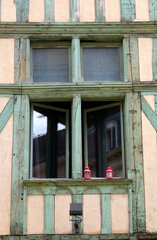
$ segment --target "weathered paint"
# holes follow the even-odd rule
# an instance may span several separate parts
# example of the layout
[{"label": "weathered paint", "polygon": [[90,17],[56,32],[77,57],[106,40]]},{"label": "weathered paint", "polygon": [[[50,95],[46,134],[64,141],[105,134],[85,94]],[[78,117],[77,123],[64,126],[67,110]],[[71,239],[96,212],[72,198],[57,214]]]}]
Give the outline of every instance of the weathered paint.
[{"label": "weathered paint", "polygon": [[95,0],[95,21],[98,22],[104,22],[105,20],[105,0]]},{"label": "weathered paint", "polygon": [[146,101],[152,109],[154,112],[155,114],[155,96],[153,95],[145,95],[143,96]]},{"label": "weathered paint", "polygon": [[[157,178],[156,174],[157,168],[157,161],[156,163],[157,155],[156,132],[155,130],[143,112],[142,115],[142,126],[143,146],[144,167],[145,192],[145,197],[146,217],[146,231],[149,232],[157,232],[157,226],[156,222],[157,214],[157,204],[156,206],[157,193],[156,189],[157,183]],[[149,97],[149,103],[153,108],[154,111],[154,99]]]},{"label": "weathered paint", "polygon": [[135,18],[135,0],[120,0],[121,4],[121,20],[124,22],[133,21]]},{"label": "weathered paint", "polygon": [[85,0],[80,0],[80,22],[95,22],[95,4],[94,0],[89,0],[83,1]]},{"label": "weathered paint", "polygon": [[81,80],[81,71],[80,56],[81,52],[80,54],[80,39],[72,39],[72,62],[73,66],[72,71],[72,82],[80,82]]},{"label": "weathered paint", "polygon": [[152,81],[152,49],[152,38],[138,38],[139,50],[139,58],[140,74],[140,81]]},{"label": "weathered paint", "polygon": [[54,234],[54,223],[55,225],[54,218],[55,206],[54,195],[47,195],[45,196],[44,197],[44,234]]},{"label": "weathered paint", "polygon": [[155,113],[144,98],[143,97],[141,98],[142,102],[141,100],[142,104],[142,110],[143,112],[146,116],[150,122],[152,126],[153,126],[156,131],[157,131],[157,115]]},{"label": "weathered paint", "polygon": [[14,1],[16,4],[16,21],[19,22],[28,22],[29,8],[29,1],[27,0],[21,0],[23,1],[19,0],[14,0]]},{"label": "weathered paint", "polygon": [[156,81],[157,79],[157,38],[153,38],[152,41],[153,45],[152,54],[152,66],[153,76],[153,80]]},{"label": "weathered paint", "polygon": [[136,17],[134,21],[149,21],[149,0],[145,0],[139,1],[141,0],[135,0],[135,7]]},{"label": "weathered paint", "polygon": [[28,196],[27,203],[27,234],[43,234],[44,232],[44,198],[41,194],[40,196]]},{"label": "weathered paint", "polygon": [[13,115],[11,115],[11,116],[5,127],[1,133],[0,134],[0,183],[0,231],[0,235],[5,235],[10,234],[10,216],[11,196],[11,181],[12,161],[12,152],[13,132]]},{"label": "weathered paint", "polygon": [[72,202],[72,198],[71,195],[55,195],[55,234],[71,234],[72,232],[72,223],[69,219],[69,215],[70,203]]},{"label": "weathered paint", "polygon": [[79,22],[80,20],[80,11],[79,4],[79,0],[70,0],[70,22]]},{"label": "weathered paint", "polygon": [[16,235],[22,235],[23,233],[23,224],[24,216],[23,218],[24,204],[24,199],[23,195],[24,193],[23,180],[24,180],[28,179],[29,167],[28,169],[29,163],[29,135],[28,133],[30,129],[29,122],[30,113],[29,104],[29,100],[28,96],[15,95],[14,116],[14,127],[13,150],[13,157],[12,176],[12,180],[11,213],[11,234]]},{"label": "weathered paint", "polygon": [[112,195],[109,194],[102,194],[101,197],[101,233],[104,234],[110,233],[112,232],[111,221],[111,200],[110,196]]},{"label": "weathered paint", "polygon": [[149,0],[149,7],[150,21],[157,21],[157,1],[155,0]]},{"label": "weathered paint", "polygon": [[128,195],[126,194],[124,195],[111,195],[111,209],[112,227],[112,233],[128,233],[129,231],[129,223],[128,206]]},{"label": "weathered paint", "polygon": [[1,122],[0,127],[0,134],[1,132],[5,126],[10,117],[13,112],[13,98],[11,98],[3,110],[0,115],[0,124]]},{"label": "weathered paint", "polygon": [[69,22],[70,20],[70,11],[69,0],[55,0],[55,22]]},{"label": "weathered paint", "polygon": [[105,10],[106,22],[120,22],[121,20],[120,4],[120,0],[105,0]]},{"label": "weathered paint", "polygon": [[1,22],[16,22],[16,5],[14,1],[15,0],[1,0]]},{"label": "weathered paint", "polygon": [[54,0],[45,0],[45,22],[54,22],[55,18],[54,5]]},{"label": "weathered paint", "polygon": [[37,0],[39,1],[34,0],[30,0],[29,7],[29,22],[44,22],[45,15],[45,11],[44,0]]},{"label": "weathered paint", "polygon": [[14,83],[14,39],[0,39],[0,83],[8,83],[6,84]]},{"label": "weathered paint", "polygon": [[8,97],[0,97],[0,115],[1,113],[7,104],[10,98]]},{"label": "weathered paint", "polygon": [[74,96],[72,104],[72,177],[75,179],[80,179],[82,176],[82,145],[81,126],[81,99],[79,95],[75,95],[77,96]]},{"label": "weathered paint", "polygon": [[130,66],[131,78],[132,82],[139,82],[140,80],[139,64],[138,48],[138,38],[136,38],[130,37],[129,41],[130,57]]},{"label": "weathered paint", "polygon": [[101,230],[101,214],[100,199],[100,195],[92,195],[84,194],[83,197],[83,233],[86,234],[100,234]]}]

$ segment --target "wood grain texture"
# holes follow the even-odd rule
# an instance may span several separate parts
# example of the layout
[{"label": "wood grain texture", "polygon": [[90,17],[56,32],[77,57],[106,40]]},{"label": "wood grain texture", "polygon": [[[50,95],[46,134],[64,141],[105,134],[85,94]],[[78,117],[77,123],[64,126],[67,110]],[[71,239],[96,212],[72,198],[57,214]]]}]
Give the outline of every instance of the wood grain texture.
[{"label": "wood grain texture", "polygon": [[155,0],[149,0],[149,9],[150,21],[157,21],[157,1]]},{"label": "wood grain texture", "polygon": [[112,232],[111,219],[111,195],[109,194],[102,194],[101,197],[101,233],[104,234],[110,233]]},{"label": "wood grain texture", "polygon": [[45,22],[54,22],[55,20],[55,15],[54,4],[54,0],[45,0]]},{"label": "wood grain texture", "polygon": [[130,58],[131,64],[131,71],[132,81],[135,82],[139,82],[140,80],[140,72],[139,65],[138,46],[138,38],[136,38],[130,37],[130,48],[131,60]]},{"label": "wood grain texture", "polygon": [[79,22],[80,20],[80,11],[79,0],[70,0],[70,22]]},{"label": "wood grain texture", "polygon": [[135,18],[135,0],[120,0],[121,2],[121,18],[122,22],[126,22],[133,21]]},{"label": "wood grain texture", "polygon": [[11,98],[3,110],[0,114],[0,124],[1,122],[0,127],[0,134],[8,121],[10,117],[13,112],[13,108],[14,100],[15,99]]},{"label": "wood grain texture", "polygon": [[152,46],[153,44],[152,51],[152,64],[153,78],[154,81],[157,81],[157,38],[153,38],[152,41]]},{"label": "wood grain texture", "polygon": [[95,21],[98,22],[105,22],[105,1],[103,0],[95,0]]},{"label": "wood grain texture", "polygon": [[14,0],[14,1],[16,4],[16,21],[19,22],[28,22],[29,12],[29,1],[27,0],[21,0],[23,1],[19,0]]}]

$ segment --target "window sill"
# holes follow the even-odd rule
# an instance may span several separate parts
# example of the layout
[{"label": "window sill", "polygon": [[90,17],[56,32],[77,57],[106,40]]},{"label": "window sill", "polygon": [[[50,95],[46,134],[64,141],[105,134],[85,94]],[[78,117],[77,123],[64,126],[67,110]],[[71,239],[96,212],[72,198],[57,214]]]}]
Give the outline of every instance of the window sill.
[{"label": "window sill", "polygon": [[24,180],[23,183],[23,184],[25,187],[46,186],[84,186],[105,186],[122,185],[129,185],[132,183],[132,179],[122,178],[115,178],[111,179],[101,178],[91,178],[90,180],[78,179],[37,179],[33,178],[35,179]]}]

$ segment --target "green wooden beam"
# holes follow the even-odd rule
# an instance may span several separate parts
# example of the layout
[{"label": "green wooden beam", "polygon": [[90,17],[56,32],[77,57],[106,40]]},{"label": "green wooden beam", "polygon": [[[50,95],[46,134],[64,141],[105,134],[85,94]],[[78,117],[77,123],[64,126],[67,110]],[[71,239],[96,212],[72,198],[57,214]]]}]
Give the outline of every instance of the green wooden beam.
[{"label": "green wooden beam", "polygon": [[120,0],[121,10],[121,18],[123,22],[127,22],[132,21],[135,19],[135,0]]},{"label": "green wooden beam", "polygon": [[144,98],[143,95],[141,98],[142,110],[150,122],[152,126],[153,126],[156,131],[157,131],[157,115],[155,113]]},{"label": "green wooden beam", "polygon": [[101,233],[103,234],[107,234],[112,233],[111,218],[111,199],[110,194],[102,194],[101,197]]},{"label": "green wooden beam", "polygon": [[11,234],[15,235],[19,235],[23,234],[23,224],[24,218],[23,220],[24,202],[24,197],[23,180],[27,180],[29,176],[28,177],[29,171],[29,166],[28,168],[29,163],[28,159],[29,159],[29,124],[29,113],[30,115],[29,106],[29,100],[27,96],[16,96],[16,102],[14,108],[14,129],[13,148],[13,152],[12,175],[12,181],[11,204]]},{"label": "green wooden beam", "polygon": [[73,179],[78,179],[82,178],[82,146],[81,121],[81,98],[79,95],[75,95],[72,101],[72,175]]},{"label": "green wooden beam", "polygon": [[80,39],[78,39],[74,38],[73,40],[72,38],[72,82],[81,82],[81,66],[80,51]]},{"label": "green wooden beam", "polygon": [[49,22],[47,23],[54,22],[55,21],[55,17],[54,4],[54,0],[45,0],[45,22]]},{"label": "green wooden beam", "polygon": [[29,12],[29,1],[27,0],[21,0],[23,1],[19,0],[14,0],[16,4],[16,21],[21,23],[22,22],[28,22],[29,18],[28,20]]},{"label": "green wooden beam", "polygon": [[95,12],[96,22],[105,22],[105,1],[103,0],[95,0]]},{"label": "green wooden beam", "polygon": [[152,55],[152,64],[153,78],[154,81],[157,81],[157,38],[153,38],[152,40],[153,44]]},{"label": "green wooden beam", "polygon": [[134,37],[130,37],[130,49],[131,59],[130,57],[131,63],[131,71],[132,81],[135,82],[139,82],[140,80],[139,65],[138,46],[138,38]]},{"label": "green wooden beam", "polygon": [[[90,40],[90,36],[97,40],[98,42],[100,37],[102,40],[106,41],[107,35],[113,41],[115,37],[121,39],[121,41],[126,34],[148,34],[147,37],[151,34],[156,34],[156,25],[152,22],[127,22],[123,23],[68,23],[16,23],[0,22],[0,36],[4,36],[20,38],[20,37],[25,38],[37,38],[42,39],[48,36],[50,41],[50,39],[61,39],[69,37],[74,38],[72,37],[78,35],[81,39],[85,39]],[[126,12],[126,17],[130,17],[130,12],[134,5],[131,0],[130,5],[129,3],[130,8],[129,9],[127,14]],[[123,6],[126,7],[125,3]],[[120,0],[123,1],[125,0]]]},{"label": "green wooden beam", "polygon": [[13,112],[13,109],[14,99],[12,98],[11,97],[9,101],[3,110],[0,114],[0,134],[8,121],[10,117]]},{"label": "green wooden beam", "polygon": [[79,0],[70,0],[70,22],[79,22],[80,20],[80,13],[79,4]]},{"label": "green wooden beam", "polygon": [[55,200],[54,195],[45,195],[44,198],[44,234],[54,234],[55,230],[54,228],[55,224],[54,219],[55,221]]},{"label": "green wooden beam", "polygon": [[149,0],[149,11],[150,21],[157,21],[157,1],[155,0]]}]

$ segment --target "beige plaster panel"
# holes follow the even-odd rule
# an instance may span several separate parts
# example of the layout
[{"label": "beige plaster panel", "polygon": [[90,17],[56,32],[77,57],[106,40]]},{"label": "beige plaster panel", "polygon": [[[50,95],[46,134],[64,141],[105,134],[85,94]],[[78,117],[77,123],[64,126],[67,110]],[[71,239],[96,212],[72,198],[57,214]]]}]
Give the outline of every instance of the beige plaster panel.
[{"label": "beige plaster panel", "polygon": [[38,195],[34,196],[28,196],[27,201],[27,234],[43,234],[44,232],[44,199],[43,195]]},{"label": "beige plaster panel", "polygon": [[12,153],[13,133],[13,115],[11,115],[11,116],[4,128],[0,134],[0,235],[5,235],[10,234],[10,216],[11,196],[11,182],[12,162]]},{"label": "beige plaster panel", "polygon": [[4,22],[16,22],[16,5],[14,0],[1,0],[1,21]]},{"label": "beige plaster panel", "polygon": [[106,22],[120,22],[121,20],[120,2],[120,0],[105,0],[105,12]]},{"label": "beige plaster panel", "polygon": [[143,112],[142,114],[142,126],[143,144],[143,148],[144,168],[144,175],[145,193],[145,197],[146,217],[146,231],[149,232],[157,232],[157,181],[157,149],[156,136],[156,132],[155,130]]},{"label": "beige plaster panel", "polygon": [[10,83],[14,83],[14,39],[0,39],[0,84],[3,83],[9,84]]},{"label": "beige plaster panel", "polygon": [[135,0],[135,7],[136,17],[135,21],[149,21],[149,0]]},{"label": "beige plaster panel", "polygon": [[152,38],[138,38],[139,50],[139,58],[140,74],[140,81],[151,81],[153,80],[152,69]]},{"label": "beige plaster panel", "polygon": [[144,96],[143,96],[147,102],[154,112],[155,112],[155,96],[153,95],[146,95]]},{"label": "beige plaster panel", "polygon": [[80,0],[80,21],[83,22],[95,22],[95,1],[93,0]]},{"label": "beige plaster panel", "polygon": [[69,22],[70,18],[69,12],[70,14],[69,5],[69,0],[55,0],[55,22]]},{"label": "beige plaster panel", "polygon": [[1,97],[0,100],[0,113],[1,113],[7,104],[10,98],[6,97]]},{"label": "beige plaster panel", "polygon": [[93,195],[89,194],[91,195],[83,195],[83,233],[86,234],[100,234],[101,230],[101,215],[100,210],[101,212],[100,201],[100,195]]},{"label": "beige plaster panel", "polygon": [[45,13],[44,0],[28,0],[30,1],[29,4],[29,22],[44,22],[45,17]]},{"label": "beige plaster panel", "polygon": [[71,234],[72,232],[72,223],[73,222],[69,221],[69,215],[70,203],[72,202],[72,198],[71,195],[55,195],[55,234]]},{"label": "beige plaster panel", "polygon": [[111,195],[111,210],[112,228],[112,233],[129,233],[129,221],[128,204],[128,194],[120,195],[116,194],[118,195]]}]

